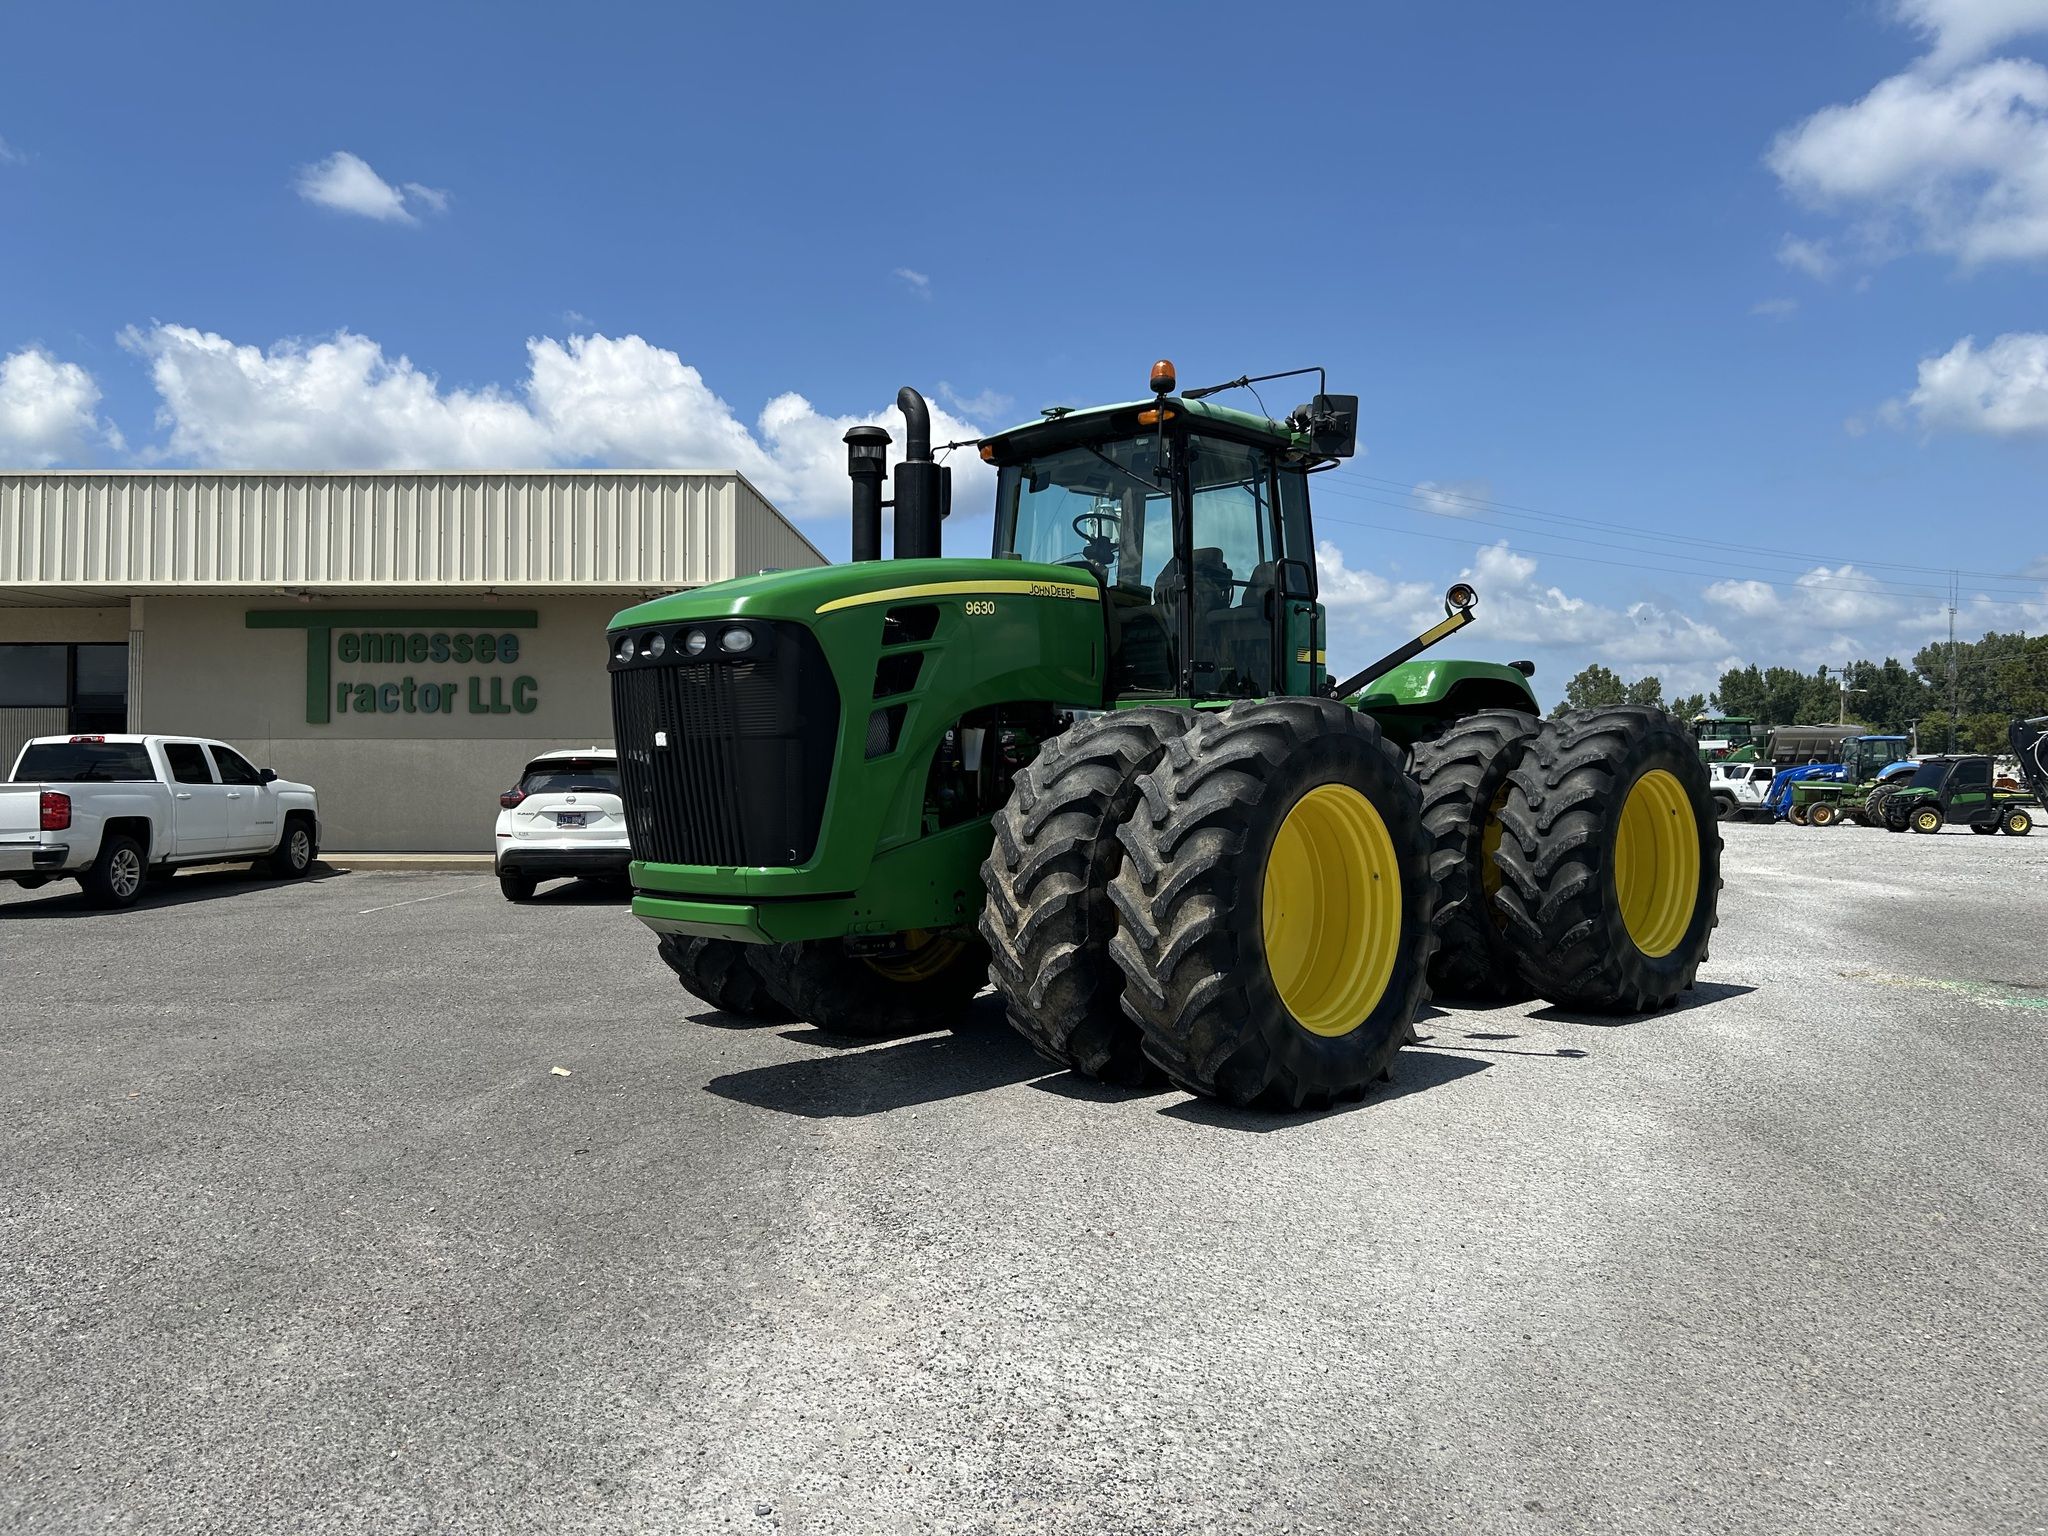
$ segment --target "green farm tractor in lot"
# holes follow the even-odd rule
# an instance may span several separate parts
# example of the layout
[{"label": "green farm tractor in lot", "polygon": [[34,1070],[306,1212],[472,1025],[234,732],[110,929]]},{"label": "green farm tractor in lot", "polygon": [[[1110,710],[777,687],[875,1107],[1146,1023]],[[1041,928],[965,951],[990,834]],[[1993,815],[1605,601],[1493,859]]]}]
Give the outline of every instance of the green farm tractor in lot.
[{"label": "green farm tractor in lot", "polygon": [[1862,825],[1882,825],[1882,802],[1911,774],[1913,765],[1905,760],[1910,744],[1904,735],[1861,735],[1845,739],[1836,751],[1842,771],[1839,777],[1800,780],[1790,785],[1791,804],[1786,820],[1796,825],[1823,827],[1849,821]]},{"label": "green farm tractor in lot", "polygon": [[[1326,671],[1326,615],[1318,599],[1309,481],[1354,451],[1356,398],[1319,393],[1282,423],[1213,403],[1209,396],[1263,377],[1182,393],[1165,362],[1140,402],[1056,412],[969,445],[999,476],[992,556],[949,559],[939,547],[951,491],[916,390],[898,395],[908,439],[885,504],[887,431],[849,431],[853,561],[822,569],[762,574],[653,600],[617,615],[608,637],[618,747],[633,853],[634,910],[688,990],[719,1009],[864,1037],[948,1027],[992,979],[1012,1025],[1050,1061],[1116,1083],[1171,1082],[1235,1104],[1294,1109],[1357,1096],[1386,1075],[1430,989],[1624,1014],[1663,1008],[1692,983],[1716,919],[1720,848],[1703,763],[1687,729],[1658,710],[1617,707],[1540,720],[1526,665],[1416,658],[1472,620],[1477,593],[1453,585],[1442,621],[1341,682]],[[894,559],[881,559],[882,506],[894,506]]]}]

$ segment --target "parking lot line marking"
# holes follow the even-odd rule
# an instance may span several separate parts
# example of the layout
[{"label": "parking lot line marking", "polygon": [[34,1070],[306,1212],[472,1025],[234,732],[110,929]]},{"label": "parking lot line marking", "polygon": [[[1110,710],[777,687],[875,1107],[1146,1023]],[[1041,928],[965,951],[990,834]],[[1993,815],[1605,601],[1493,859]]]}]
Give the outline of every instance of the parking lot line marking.
[{"label": "parking lot line marking", "polygon": [[367,915],[404,906],[435,900],[464,893],[458,890],[424,897],[410,899],[405,901],[362,910],[357,915]]}]

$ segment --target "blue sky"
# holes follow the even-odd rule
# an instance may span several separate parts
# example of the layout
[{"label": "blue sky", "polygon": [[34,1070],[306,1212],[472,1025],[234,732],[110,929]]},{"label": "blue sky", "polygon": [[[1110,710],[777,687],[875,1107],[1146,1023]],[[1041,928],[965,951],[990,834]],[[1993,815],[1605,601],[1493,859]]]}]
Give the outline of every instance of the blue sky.
[{"label": "blue sky", "polygon": [[[1154,355],[1173,356],[1185,384],[1317,362],[1362,399],[1362,457],[1317,485],[1340,653],[1407,629],[1461,571],[1483,589],[1473,651],[1537,657],[1552,688],[1586,660],[1698,687],[1733,660],[1823,662],[1909,651],[1945,625],[1945,571],[1964,568],[1964,630],[2048,626],[2048,0],[1869,0],[1848,4],[1300,7],[1251,29],[1244,7],[941,9],[887,23],[824,8],[536,7],[13,7],[0,22],[0,54],[53,65],[12,71],[0,104],[0,464],[281,466],[575,463],[738,465],[835,553],[844,549],[839,431],[918,383],[962,432],[1005,425],[1046,405],[1132,397]],[[986,523],[962,516],[949,547],[981,548]],[[985,504],[988,483],[967,465],[961,503]]]}]

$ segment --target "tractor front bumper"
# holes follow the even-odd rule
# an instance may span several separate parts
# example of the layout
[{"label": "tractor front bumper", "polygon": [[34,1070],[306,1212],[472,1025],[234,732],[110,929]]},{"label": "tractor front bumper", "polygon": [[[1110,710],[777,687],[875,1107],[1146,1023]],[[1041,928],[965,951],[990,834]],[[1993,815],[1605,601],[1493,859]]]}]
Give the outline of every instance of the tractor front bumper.
[{"label": "tractor front bumper", "polygon": [[856,903],[850,896],[740,903],[638,893],[632,903],[632,913],[656,933],[727,939],[745,943],[776,943],[840,936],[854,928]]}]

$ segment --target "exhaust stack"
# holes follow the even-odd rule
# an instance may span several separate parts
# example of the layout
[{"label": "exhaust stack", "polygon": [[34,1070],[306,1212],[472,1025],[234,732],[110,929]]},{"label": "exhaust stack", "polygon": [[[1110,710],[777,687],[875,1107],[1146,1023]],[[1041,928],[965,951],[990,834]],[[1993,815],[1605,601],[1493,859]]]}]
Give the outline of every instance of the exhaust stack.
[{"label": "exhaust stack", "polygon": [[932,460],[930,415],[927,403],[917,390],[907,386],[898,391],[897,406],[906,419],[905,455],[894,471],[894,554],[897,559],[938,557],[942,541],[941,523],[950,510],[950,471]]}]

